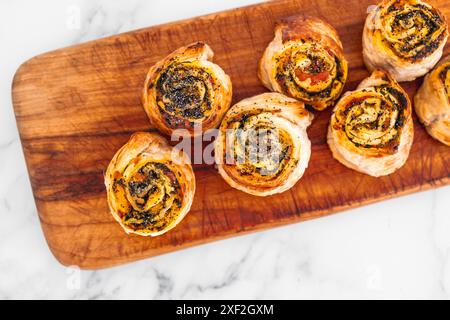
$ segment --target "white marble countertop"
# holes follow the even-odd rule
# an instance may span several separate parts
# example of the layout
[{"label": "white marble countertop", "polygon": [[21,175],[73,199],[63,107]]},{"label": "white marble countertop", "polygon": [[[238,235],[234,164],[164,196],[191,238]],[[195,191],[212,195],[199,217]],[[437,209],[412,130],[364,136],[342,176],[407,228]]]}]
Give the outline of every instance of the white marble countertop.
[{"label": "white marble countertop", "polygon": [[106,0],[1,0],[0,5],[0,38],[2,43],[0,53],[0,216],[0,299],[11,298],[141,298],[146,299],[175,298],[236,298],[450,298],[450,187],[420,193],[353,210],[325,218],[202,246],[110,269],[98,271],[81,271],[62,267],[52,256],[43,237],[31,191],[12,108],[10,92],[12,78],[17,67],[28,58],[46,51],[134,29],[222,10],[256,2],[256,0],[118,0],[114,1]]}]

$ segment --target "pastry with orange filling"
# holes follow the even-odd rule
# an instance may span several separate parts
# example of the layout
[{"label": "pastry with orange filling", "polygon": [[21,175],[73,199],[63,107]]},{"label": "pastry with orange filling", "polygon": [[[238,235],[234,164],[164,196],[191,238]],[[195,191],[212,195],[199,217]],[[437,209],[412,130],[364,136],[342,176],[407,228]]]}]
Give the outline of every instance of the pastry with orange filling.
[{"label": "pastry with orange filling", "polygon": [[195,194],[195,177],[188,156],[184,153],[171,147],[165,139],[156,133],[136,133],[131,138],[115,155],[108,166],[105,176],[108,202],[111,214],[127,233],[132,233],[144,236],[157,236],[165,233],[173,228],[183,219],[190,209]]},{"label": "pastry with orange filling", "polygon": [[413,139],[414,132],[411,112],[411,103],[406,93],[390,75],[384,71],[376,70],[371,76],[362,81],[356,90],[345,93],[336,105],[333,111],[328,132],[328,143],[335,159],[351,169],[376,177],[391,174],[404,165],[409,155]]},{"label": "pastry with orange filling", "polygon": [[267,47],[259,65],[259,77],[263,83],[269,90],[281,93],[296,99],[317,110],[323,110],[334,103],[340,96],[347,78],[348,69],[347,62],[344,56],[342,44],[336,31],[332,26],[317,18],[301,16],[295,16],[280,21],[276,26],[274,39]]}]

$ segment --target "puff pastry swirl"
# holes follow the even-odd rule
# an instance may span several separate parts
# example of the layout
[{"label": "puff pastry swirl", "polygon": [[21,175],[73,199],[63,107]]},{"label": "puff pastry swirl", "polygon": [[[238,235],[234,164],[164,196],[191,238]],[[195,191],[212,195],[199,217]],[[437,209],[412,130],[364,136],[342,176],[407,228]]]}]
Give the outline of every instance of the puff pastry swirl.
[{"label": "puff pastry swirl", "polygon": [[314,116],[305,109],[303,103],[278,93],[265,93],[241,101],[232,107],[226,115],[221,125],[218,136],[215,142],[215,159],[220,174],[229,185],[237,189],[256,196],[266,196],[286,191],[294,185],[302,176],[309,162],[311,150],[311,144],[306,131]]},{"label": "puff pastry swirl", "polygon": [[369,70],[382,69],[389,71],[397,81],[410,81],[422,76],[432,69],[442,56],[443,49],[448,37],[448,28],[445,18],[437,9],[426,3],[419,0],[384,0],[370,12],[367,17],[363,33],[363,55],[365,64]]},{"label": "puff pastry swirl", "polygon": [[[142,98],[144,108],[154,127],[166,135],[171,135],[175,129],[186,129],[178,132],[183,136],[196,136],[209,129],[218,127],[224,115],[230,106],[232,95],[232,85],[229,76],[217,65],[210,61],[213,57],[213,51],[208,45],[202,42],[197,42],[178,49],[150,68],[145,83]],[[196,126],[200,126],[201,130],[194,130]]]},{"label": "puff pastry swirl", "polygon": [[426,76],[422,85],[419,89],[415,97],[414,102],[416,113],[420,120],[424,125],[431,136],[450,147],[450,56],[447,56],[433,71]]},{"label": "puff pastry swirl", "polygon": [[323,110],[334,103],[340,96],[347,78],[348,68],[347,62],[344,56],[341,42],[336,31],[332,26],[317,18],[301,16],[295,16],[280,21],[275,28],[275,36],[273,40],[268,46],[259,64],[259,77],[263,83],[269,90],[282,93],[290,97],[303,101],[306,105],[318,110]]},{"label": "puff pastry swirl", "polygon": [[413,123],[411,113],[411,103],[406,93],[388,73],[376,69],[370,77],[362,81],[356,90],[345,93],[335,107],[331,119],[328,132],[328,143],[335,158],[346,166],[357,171],[376,177],[391,174],[403,165],[407,160],[413,140]]},{"label": "puff pastry swirl", "polygon": [[154,133],[136,133],[130,139],[114,156],[107,169],[105,176],[105,182],[109,207],[112,215],[120,224],[127,233],[132,233],[144,236],[158,236],[175,227],[185,216],[190,209],[195,194],[195,178],[189,159],[186,154],[171,147],[163,137]]}]

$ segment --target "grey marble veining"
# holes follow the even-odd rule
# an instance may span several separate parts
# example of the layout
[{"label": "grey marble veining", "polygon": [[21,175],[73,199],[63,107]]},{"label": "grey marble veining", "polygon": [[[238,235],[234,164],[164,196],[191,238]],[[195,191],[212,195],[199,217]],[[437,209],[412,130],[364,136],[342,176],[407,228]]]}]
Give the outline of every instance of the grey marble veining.
[{"label": "grey marble veining", "polygon": [[59,265],[49,251],[40,227],[26,170],[11,103],[10,88],[13,75],[19,64],[39,53],[121,32],[252,3],[257,0],[182,0],[119,0],[115,1],[97,0],[40,0],[1,0],[0,5],[0,34],[2,46],[0,53],[0,169],[0,299],[23,298],[116,299],[236,298],[450,298],[450,188],[448,187],[391,200],[321,219],[210,244],[114,268],[97,271],[83,271]]}]

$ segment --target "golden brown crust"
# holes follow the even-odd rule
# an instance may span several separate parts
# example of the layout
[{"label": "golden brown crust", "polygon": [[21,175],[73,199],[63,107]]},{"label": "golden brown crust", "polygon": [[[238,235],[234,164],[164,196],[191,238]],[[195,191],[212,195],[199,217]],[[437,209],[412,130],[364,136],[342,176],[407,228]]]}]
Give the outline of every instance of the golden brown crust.
[{"label": "golden brown crust", "polygon": [[215,142],[215,157],[219,172],[226,182],[231,186],[237,189],[256,196],[266,196],[283,192],[291,188],[302,176],[309,162],[311,147],[306,131],[312,120],[313,115],[305,109],[303,103],[278,93],[265,93],[241,101],[232,107],[226,115],[221,125],[219,134]]},{"label": "golden brown crust", "polygon": [[342,92],[347,76],[348,69],[347,62],[344,56],[341,42],[336,31],[332,26],[317,18],[302,16],[295,16],[282,20],[276,25],[274,38],[267,48],[259,64],[259,77],[263,83],[269,90],[282,93],[290,97],[300,100],[318,110],[322,110],[333,104]]},{"label": "golden brown crust", "polygon": [[422,85],[416,94],[414,100],[415,109],[417,115],[431,136],[450,147],[450,56],[445,57],[434,70],[426,76]]},{"label": "golden brown crust", "polygon": [[[150,68],[145,83],[142,98],[144,108],[153,126],[165,135],[170,135],[178,129],[178,134],[185,136],[196,136],[209,129],[218,127],[224,115],[230,106],[232,97],[232,85],[229,76],[217,65],[210,61],[213,57],[213,52],[209,46],[202,42],[197,42],[178,49]],[[201,125],[201,130],[195,128]]]},{"label": "golden brown crust", "polygon": [[186,154],[171,147],[164,138],[155,133],[135,133],[130,139],[115,155],[108,166],[105,176],[105,183],[107,191],[108,202],[111,213],[127,233],[132,233],[144,236],[158,236],[174,228],[184,217],[190,209],[195,191],[195,178],[189,159]]},{"label": "golden brown crust", "polygon": [[391,174],[403,165],[408,158],[414,135],[410,101],[406,93],[390,75],[384,71],[376,70],[358,86],[357,90],[345,93],[334,108],[329,127],[327,140],[334,157],[343,164],[357,171],[376,177]]},{"label": "golden brown crust", "polygon": [[366,20],[363,35],[363,55],[365,64],[369,70],[382,69],[389,71],[396,81],[410,81],[422,76],[432,69],[439,60],[448,37],[448,27],[444,16],[437,9],[426,3],[419,0],[384,0],[369,13]]}]

